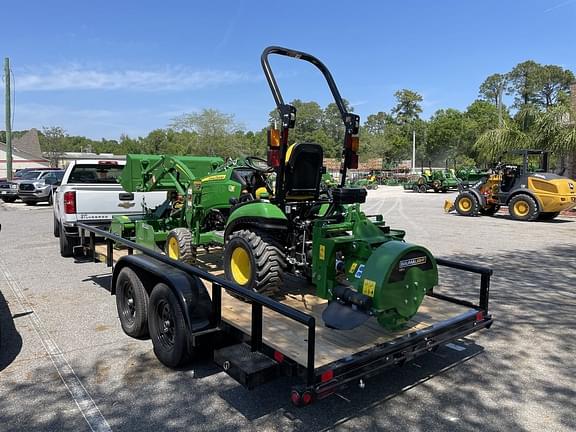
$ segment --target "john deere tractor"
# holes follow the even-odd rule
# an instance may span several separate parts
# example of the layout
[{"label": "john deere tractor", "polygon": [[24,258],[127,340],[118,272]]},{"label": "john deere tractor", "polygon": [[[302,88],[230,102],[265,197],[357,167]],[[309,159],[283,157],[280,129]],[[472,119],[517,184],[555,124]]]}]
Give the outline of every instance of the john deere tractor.
[{"label": "john deere tractor", "polygon": [[[360,204],[365,202],[367,193],[364,188],[345,188],[347,170],[358,168],[359,116],[348,112],[330,72],[320,60],[307,53],[279,47],[267,47],[260,58],[281,119],[281,129],[270,128],[268,132],[267,161],[249,157],[241,164],[225,163],[220,159],[205,159],[164,156],[130,156],[121,181],[126,190],[166,190],[170,194],[165,205],[153,210],[141,219],[118,221],[115,229],[122,234],[163,249],[172,257],[193,261],[195,247],[223,244],[223,264],[225,276],[245,288],[268,294],[282,290],[284,277],[288,273],[307,279],[315,287],[316,295],[330,301],[322,316],[327,326],[339,329],[350,329],[360,325],[373,315],[383,327],[395,329],[407,323],[417,311],[425,294],[438,283],[436,260],[426,248],[404,242],[405,232],[386,227],[381,215],[368,217],[361,211]],[[296,108],[284,102],[269,63],[272,54],[305,61],[317,67],[323,75],[339,110],[345,133],[341,157],[339,183],[331,188],[331,193],[321,193],[322,176],[325,172],[323,149],[318,143],[292,143],[289,132],[296,124]]]},{"label": "john deere tractor", "polygon": [[[491,215],[495,214],[501,206],[508,206],[510,215],[513,219],[526,221],[543,220],[551,220],[558,216],[562,210],[567,210],[576,206],[576,182],[567,178],[548,172],[548,152],[540,150],[517,150],[509,153],[522,159],[522,164],[512,164],[498,163],[494,169],[472,186],[461,191],[454,202],[446,201],[444,207],[447,212],[454,210],[463,216]],[[530,157],[539,159],[538,168],[530,165]]]}]

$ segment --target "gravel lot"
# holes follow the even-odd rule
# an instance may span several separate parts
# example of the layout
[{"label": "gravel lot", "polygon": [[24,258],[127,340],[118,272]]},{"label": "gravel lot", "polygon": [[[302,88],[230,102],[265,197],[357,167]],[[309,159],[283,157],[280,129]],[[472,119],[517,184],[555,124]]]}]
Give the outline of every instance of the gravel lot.
[{"label": "gravel lot", "polygon": [[[495,269],[490,298],[495,322],[493,327],[411,363],[368,381],[364,390],[355,386],[310,407],[296,410],[289,402],[290,381],[285,380],[248,392],[207,360],[200,360],[184,370],[172,371],[162,366],[153,355],[150,341],[131,340],[121,332],[114,299],[105,288],[108,272],[104,264],[80,263],[59,256],[57,240],[52,236],[52,209],[44,205],[0,204],[0,320],[2,335],[0,354],[0,431],[166,430],[239,431],[249,430],[316,431],[330,429],[344,430],[499,431],[576,431],[576,256],[574,245],[576,218],[563,217],[551,222],[516,222],[501,214],[494,217],[466,218],[441,212],[443,200],[455,194],[413,194],[396,187],[385,187],[369,192],[366,213],[382,213],[390,226],[407,230],[407,240],[430,248],[436,256],[486,265]],[[454,292],[476,295],[470,282],[446,273],[445,280]]]}]

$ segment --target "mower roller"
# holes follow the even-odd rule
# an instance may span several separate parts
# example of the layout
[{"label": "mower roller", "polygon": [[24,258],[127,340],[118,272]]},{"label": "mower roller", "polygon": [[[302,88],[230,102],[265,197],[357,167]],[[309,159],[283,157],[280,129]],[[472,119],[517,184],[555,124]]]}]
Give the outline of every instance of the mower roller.
[{"label": "mower roller", "polygon": [[[246,288],[269,294],[282,294],[284,275],[290,274],[306,279],[315,286],[317,296],[329,300],[323,316],[326,326],[338,329],[353,329],[374,316],[384,328],[397,329],[405,324],[416,314],[425,294],[438,283],[438,273],[435,259],[427,249],[404,241],[405,232],[386,226],[381,215],[366,216],[359,206],[365,202],[367,193],[364,188],[345,188],[347,169],[357,169],[360,117],[347,110],[330,72],[320,60],[310,54],[281,47],[267,47],[262,54],[261,63],[280,115],[281,129],[269,128],[267,161],[249,158],[242,164],[223,163],[221,159],[201,159],[190,157],[188,170],[182,157],[162,156],[157,159],[151,156],[128,157],[126,171],[121,178],[126,191],[166,189],[170,195],[163,208],[150,210],[144,218],[114,225],[115,232],[135,236],[137,242],[148,242],[176,258],[201,245],[223,244],[223,265],[226,278]],[[284,56],[310,63],[320,70],[327,83],[340,114],[345,130],[339,181],[328,193],[322,193],[321,180],[325,172],[322,146],[315,143],[290,143],[290,130],[296,125],[296,108],[284,102],[269,62],[270,55]],[[172,235],[176,237],[173,248],[165,242]],[[129,223],[136,227],[135,233],[126,233]]]}]

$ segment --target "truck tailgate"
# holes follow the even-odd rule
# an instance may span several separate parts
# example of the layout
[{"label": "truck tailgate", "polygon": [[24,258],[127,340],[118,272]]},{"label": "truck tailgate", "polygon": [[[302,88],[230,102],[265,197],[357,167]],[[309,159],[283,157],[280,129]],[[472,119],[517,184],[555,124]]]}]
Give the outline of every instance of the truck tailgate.
[{"label": "truck tailgate", "polygon": [[76,192],[76,210],[79,221],[86,220],[110,220],[113,215],[124,214],[136,214],[144,212],[144,203],[151,209],[161,204],[166,199],[166,192],[151,192],[143,193],[139,192],[131,193],[125,192],[122,188],[117,185],[100,185],[88,184],[86,185],[75,185],[74,188]]}]

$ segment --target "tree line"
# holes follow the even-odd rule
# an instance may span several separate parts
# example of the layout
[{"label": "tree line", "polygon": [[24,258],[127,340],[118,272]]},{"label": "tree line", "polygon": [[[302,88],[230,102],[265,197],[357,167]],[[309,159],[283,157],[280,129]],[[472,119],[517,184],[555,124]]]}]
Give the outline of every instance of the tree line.
[{"label": "tree line", "polygon": [[[411,159],[412,133],[416,134],[417,160],[442,166],[446,160],[462,165],[490,162],[499,158],[508,148],[536,148],[552,150],[559,158],[576,151],[576,129],[573,113],[570,117],[570,85],[575,79],[573,72],[556,65],[542,65],[532,61],[524,61],[507,72],[490,75],[480,86],[478,97],[463,111],[452,108],[438,109],[427,121],[421,118],[423,97],[411,89],[400,89],[395,94],[395,105],[388,111],[381,111],[367,116],[361,128],[360,159],[380,158],[391,162]],[[44,127],[40,135],[41,148],[52,158],[65,151],[108,153],[120,154],[143,153],[190,155],[217,155],[234,158],[249,155],[264,156],[266,151],[266,128],[256,131],[248,131],[233,115],[207,108],[198,112],[185,114],[173,119],[166,128],[153,130],[147,136],[134,138],[123,134],[118,140],[94,140],[80,136],[70,136],[60,127]],[[290,102],[297,108],[297,125],[291,136],[292,142],[316,142],[323,146],[326,157],[339,157],[344,133],[338,109],[333,102],[322,108],[317,102],[297,99]],[[271,110],[268,120],[271,125],[278,119],[276,110]],[[345,100],[346,107],[351,110],[350,104]]]}]

